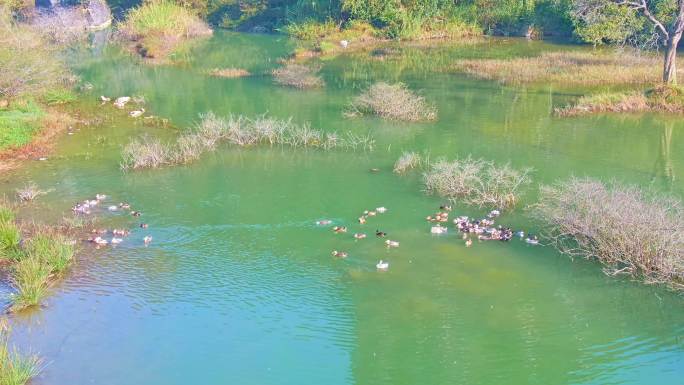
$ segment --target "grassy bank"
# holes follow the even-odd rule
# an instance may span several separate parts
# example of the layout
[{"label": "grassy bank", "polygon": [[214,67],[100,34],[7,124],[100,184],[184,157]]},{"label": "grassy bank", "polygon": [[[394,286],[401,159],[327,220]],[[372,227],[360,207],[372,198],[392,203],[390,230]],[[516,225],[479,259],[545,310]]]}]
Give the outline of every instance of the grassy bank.
[{"label": "grassy bank", "polygon": [[460,60],[449,67],[449,71],[467,74],[482,79],[492,80],[507,84],[554,84],[574,86],[585,86],[619,84],[651,84],[659,82],[662,76],[662,57],[649,54],[606,52],[565,51],[543,53],[539,56],[519,58],[497,59],[478,59]]},{"label": "grassy bank", "polygon": [[131,49],[142,57],[156,63],[164,63],[172,59],[173,54],[179,50],[183,45],[191,40],[212,35],[212,31],[206,23],[188,9],[167,0],[154,0],[144,2],[140,7],[130,10],[123,22],[119,24],[119,35],[130,44]]},{"label": "grassy bank", "polygon": [[606,93],[602,93],[584,96],[579,98],[576,103],[560,108],[555,109],[555,113],[559,116],[565,117],[586,115],[598,113],[629,113],[652,112],[677,113],[684,113],[684,91],[681,87],[661,85],[643,92],[639,91]]},{"label": "grassy bank", "polygon": [[340,136],[335,133],[327,133],[312,128],[307,125],[298,125],[289,120],[284,120],[265,117],[251,119],[240,116],[222,118],[210,113],[203,117],[199,124],[188,132],[179,136],[175,142],[164,144],[155,139],[146,137],[134,140],[123,149],[121,168],[125,170],[133,169],[156,168],[177,164],[185,164],[193,162],[206,152],[213,151],[221,142],[243,147],[259,145],[272,145],[329,149],[337,148],[354,149],[373,149],[374,140],[367,136],[360,136],[350,133]]}]

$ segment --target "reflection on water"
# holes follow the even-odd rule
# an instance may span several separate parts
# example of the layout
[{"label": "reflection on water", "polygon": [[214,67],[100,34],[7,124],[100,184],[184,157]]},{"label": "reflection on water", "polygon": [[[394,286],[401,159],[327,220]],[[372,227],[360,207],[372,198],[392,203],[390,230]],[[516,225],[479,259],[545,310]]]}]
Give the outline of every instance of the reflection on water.
[{"label": "reflection on water", "polygon": [[[149,230],[137,228],[121,247],[96,253],[77,264],[71,276],[37,313],[14,317],[16,342],[40,352],[49,362],[37,384],[221,384],[679,384],[684,373],[684,304],[681,297],[664,289],[605,277],[593,262],[572,261],[545,247],[528,247],[520,242],[477,244],[467,250],[455,235],[432,237],[423,219],[441,202],[420,192],[419,174],[398,177],[388,172],[402,150],[426,151],[433,158],[472,155],[535,168],[535,181],[546,183],[572,175],[609,178],[656,187],[682,196],[682,185],[674,175],[681,162],[682,121],[664,116],[602,116],[558,120],[550,112],[568,101],[572,94],[550,88],[512,88],[437,71],[456,57],[494,57],[500,55],[529,55],[554,47],[544,43],[492,40],[476,45],[432,49],[402,48],[380,60],[362,54],[322,61],[327,89],[307,92],[275,87],[266,74],[289,49],[281,37],[219,34],[197,50],[195,59],[179,67],[144,67],[112,49],[79,60],[81,76],[96,87],[93,95],[145,95],[150,112],[171,118],[180,128],[192,124],[200,113],[289,116],[321,129],[373,134],[379,147],[370,154],[277,148],[241,149],[223,147],[189,166],[131,173],[118,170],[120,148],[132,137],[146,133],[171,139],[175,131],[145,127],[124,116],[100,128],[87,128],[61,140],[54,158],[4,176],[3,193],[30,179],[53,191],[32,209],[55,219],[75,201],[101,192],[141,209]],[[402,81],[439,106],[440,120],[429,124],[407,124],[371,119],[346,119],[341,114],[351,97],[375,80]],[[380,228],[402,243],[400,248],[388,250],[374,237],[361,241],[313,225],[323,217],[350,226],[350,233]],[[207,68],[242,67],[257,75],[239,79],[207,78]],[[383,205],[390,210],[363,229],[354,222],[360,211]],[[517,227],[536,230],[520,211],[500,219]],[[373,268],[378,259],[390,260],[391,270],[380,274]],[[345,261],[329,257],[332,249],[350,252]],[[138,225],[127,218],[109,218],[110,223]],[[482,215],[477,209],[458,207],[458,213]],[[153,235],[153,244],[143,247],[143,235]],[[381,167],[381,173],[368,173],[370,167]]]}]

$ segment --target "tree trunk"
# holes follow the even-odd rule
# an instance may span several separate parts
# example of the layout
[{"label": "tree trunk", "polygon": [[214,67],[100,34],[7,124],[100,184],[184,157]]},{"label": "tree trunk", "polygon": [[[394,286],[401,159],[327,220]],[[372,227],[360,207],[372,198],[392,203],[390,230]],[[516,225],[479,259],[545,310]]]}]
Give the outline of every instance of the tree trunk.
[{"label": "tree trunk", "polygon": [[682,36],[681,32],[677,33],[672,33],[668,40],[665,55],[663,77],[663,81],[664,83],[676,85],[677,83],[677,74],[676,61],[677,47],[680,40]]}]

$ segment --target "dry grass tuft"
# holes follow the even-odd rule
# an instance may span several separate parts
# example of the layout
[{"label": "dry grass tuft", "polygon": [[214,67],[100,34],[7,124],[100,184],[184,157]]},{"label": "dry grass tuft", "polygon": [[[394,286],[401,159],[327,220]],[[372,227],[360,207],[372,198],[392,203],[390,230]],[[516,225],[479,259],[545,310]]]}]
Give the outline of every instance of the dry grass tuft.
[{"label": "dry grass tuft", "polygon": [[402,174],[412,169],[419,167],[422,161],[421,157],[418,153],[414,152],[404,152],[400,157],[395,163],[393,168],[393,172],[398,174]]},{"label": "dry grass tuft", "polygon": [[284,86],[288,86],[300,89],[304,89],[319,88],[324,86],[323,80],[317,73],[319,69],[304,65],[298,64],[288,64],[283,67],[279,68],[272,71],[273,78],[276,83]]},{"label": "dry grass tuft", "polygon": [[31,202],[37,198],[38,196],[47,194],[49,192],[45,190],[40,190],[35,183],[29,182],[23,187],[16,190],[16,194],[20,201],[25,202]]},{"label": "dry grass tuft", "polygon": [[645,191],[635,186],[625,186],[614,183],[606,184],[596,180],[574,178],[551,186],[542,186],[538,203],[530,207],[532,216],[546,224],[546,236],[560,251],[569,255],[598,260],[606,266],[604,270],[608,275],[627,274],[642,278],[649,283],[665,283],[684,290],[684,211],[679,200]]},{"label": "dry grass tuft", "polygon": [[619,53],[565,51],[545,53],[535,57],[531,57],[504,59],[471,59],[458,61],[450,67],[451,71],[462,72],[479,78],[498,81],[507,84],[552,83],[574,85],[631,84],[658,83],[661,77],[662,58],[651,55],[642,55]]},{"label": "dry grass tuft", "polygon": [[213,68],[209,73],[210,76],[226,78],[235,78],[251,76],[250,72],[244,69],[236,68]]},{"label": "dry grass tuft", "polygon": [[516,170],[508,164],[498,165],[490,161],[468,157],[468,158],[451,161],[442,160],[430,165],[429,169],[424,175],[425,187],[427,191],[453,200],[460,199],[465,203],[482,207],[487,207],[501,209],[508,209],[513,207],[519,200],[520,189],[531,182],[530,177],[531,169]]},{"label": "dry grass tuft", "polygon": [[353,99],[346,114],[351,117],[372,114],[376,115],[384,119],[414,122],[435,120],[437,117],[437,112],[435,107],[427,103],[424,97],[417,95],[408,89],[405,85],[400,83],[392,85],[382,82],[372,85],[368,90]]}]

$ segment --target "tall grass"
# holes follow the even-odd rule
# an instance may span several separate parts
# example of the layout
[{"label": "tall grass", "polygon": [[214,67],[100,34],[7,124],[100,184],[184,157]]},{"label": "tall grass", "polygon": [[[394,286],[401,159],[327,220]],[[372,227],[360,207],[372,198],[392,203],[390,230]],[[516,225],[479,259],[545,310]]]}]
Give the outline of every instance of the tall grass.
[{"label": "tall grass", "polygon": [[54,232],[50,232],[36,235],[28,241],[24,248],[26,258],[35,259],[42,262],[49,268],[51,273],[61,274],[68,268],[72,261],[74,254],[74,247],[68,243],[66,237]]},{"label": "tall grass", "polygon": [[575,103],[567,106],[555,109],[556,115],[565,117],[572,116],[577,116],[598,113],[614,112],[632,113],[647,112],[652,111],[657,112],[680,113],[684,112],[684,90],[676,86],[662,85],[643,92],[632,91],[632,92],[611,92],[588,95],[580,97]]},{"label": "tall grass", "polygon": [[385,119],[392,120],[410,121],[411,122],[436,120],[437,116],[437,112],[435,107],[427,103],[424,97],[417,95],[408,89],[405,85],[400,83],[392,85],[382,82],[374,84],[361,94],[353,99],[346,114],[349,116],[357,116],[369,114],[373,114]]},{"label": "tall grass", "polygon": [[262,116],[255,119],[250,119],[240,116],[219,117],[208,112],[192,130],[179,136],[176,141],[169,144],[162,144],[158,141],[149,138],[135,139],[124,148],[121,166],[123,170],[149,168],[156,168],[166,165],[189,163],[197,159],[205,152],[214,150],[219,143],[226,143],[242,147],[261,145],[275,145],[318,148],[327,150],[335,148],[371,150],[375,143],[371,137],[347,133],[343,136],[314,129],[305,124],[301,125],[293,123],[290,119],[285,120]]},{"label": "tall grass", "polygon": [[424,175],[424,181],[427,192],[436,194],[454,200],[460,199],[466,204],[499,209],[510,209],[518,202],[521,189],[531,182],[530,173],[532,169],[514,169],[509,164],[499,165],[487,160],[468,158],[451,161],[442,160],[432,164]]},{"label": "tall grass", "polygon": [[47,293],[51,270],[49,266],[39,258],[20,258],[12,267],[11,278],[11,282],[16,292],[11,297],[11,311],[19,311],[26,308],[38,305]]},{"label": "tall grass", "polygon": [[635,186],[627,186],[615,183],[607,184],[596,180],[572,178],[552,185],[541,187],[539,201],[530,207],[531,215],[546,225],[544,236],[563,253],[600,261],[605,267],[604,271],[609,275],[626,274],[641,278],[650,283],[665,283],[684,290],[684,211],[679,200],[647,191]]},{"label": "tall grass", "polygon": [[465,73],[479,78],[493,80],[508,84],[545,83],[576,85],[633,84],[658,83],[661,79],[661,64],[662,58],[647,54],[607,52],[565,51],[561,52],[547,52],[535,57],[524,57],[501,59],[474,59],[460,60],[449,67],[452,71]]},{"label": "tall grass", "polygon": [[5,385],[26,385],[31,379],[39,374],[41,370],[41,359],[34,355],[25,356],[20,354],[15,347],[10,347],[9,342],[10,328],[7,320],[3,318],[0,322],[0,384]]},{"label": "tall grass", "polygon": [[11,260],[16,259],[19,254],[19,246],[21,239],[21,232],[17,225],[11,219],[6,221],[0,221],[0,260]]}]

